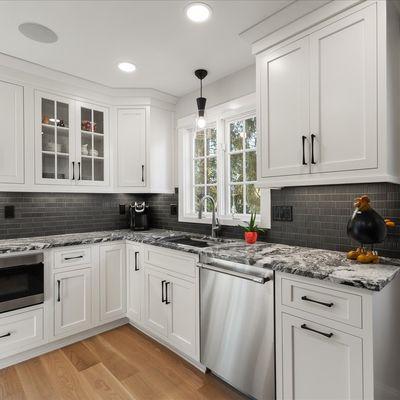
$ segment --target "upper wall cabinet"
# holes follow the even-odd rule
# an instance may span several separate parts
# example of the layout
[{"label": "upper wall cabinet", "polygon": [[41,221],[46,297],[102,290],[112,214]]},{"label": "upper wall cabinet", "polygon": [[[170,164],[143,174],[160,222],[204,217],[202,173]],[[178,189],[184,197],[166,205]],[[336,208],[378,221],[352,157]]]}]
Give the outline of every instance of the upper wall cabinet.
[{"label": "upper wall cabinet", "polygon": [[145,192],[164,193],[173,191],[172,177],[173,131],[173,112],[152,106],[145,107],[125,107],[117,108],[117,141],[116,168],[117,174],[116,181],[118,185],[117,190],[121,192]]},{"label": "upper wall cabinet", "polygon": [[107,113],[105,109],[95,106],[79,103],[63,97],[37,92],[35,104],[36,124],[36,182],[40,184],[75,185],[94,185],[107,186],[109,181],[109,142],[107,124]]},{"label": "upper wall cabinet", "polygon": [[127,109],[118,109],[117,114],[118,136],[118,161],[118,183],[120,187],[141,187],[145,186],[146,159],[146,109],[142,108],[131,108]]},{"label": "upper wall cabinet", "polygon": [[0,81],[0,174],[0,183],[13,184],[20,184],[24,182],[24,126],[23,87],[10,83]]},{"label": "upper wall cabinet", "polygon": [[[313,28],[257,55],[257,83],[260,138],[259,143],[259,181],[264,186],[277,187],[281,186],[378,181],[399,181],[399,171],[392,171],[397,162],[389,163],[390,147],[398,145],[398,138],[389,143],[391,136],[395,136],[391,119],[395,121],[397,117],[389,113],[387,106],[386,80],[394,79],[398,89],[398,78],[390,76],[388,66],[390,61],[385,54],[390,51],[385,29],[399,39],[398,26],[392,31],[386,16],[386,3],[369,1]],[[377,25],[382,22],[380,31]]]}]

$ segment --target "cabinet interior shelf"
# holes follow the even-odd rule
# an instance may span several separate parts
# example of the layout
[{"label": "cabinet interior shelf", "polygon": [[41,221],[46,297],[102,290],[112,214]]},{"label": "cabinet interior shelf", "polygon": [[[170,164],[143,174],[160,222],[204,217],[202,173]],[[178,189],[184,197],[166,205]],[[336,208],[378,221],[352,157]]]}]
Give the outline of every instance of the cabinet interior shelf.
[{"label": "cabinet interior shelf", "polygon": [[82,133],[91,135],[92,134],[98,136],[104,137],[104,134],[102,133],[89,131],[81,130]]},{"label": "cabinet interior shelf", "polygon": [[95,156],[87,155],[81,155],[81,158],[89,159],[93,159],[104,160],[104,157]]},{"label": "cabinet interior shelf", "polygon": [[42,150],[43,155],[44,154],[53,155],[68,157],[69,157],[69,153],[56,152],[52,151]]},{"label": "cabinet interior shelf", "polygon": [[69,127],[63,127],[55,125],[42,123],[43,128],[44,127],[53,128],[57,128],[59,130],[63,130],[68,131],[69,129]]}]

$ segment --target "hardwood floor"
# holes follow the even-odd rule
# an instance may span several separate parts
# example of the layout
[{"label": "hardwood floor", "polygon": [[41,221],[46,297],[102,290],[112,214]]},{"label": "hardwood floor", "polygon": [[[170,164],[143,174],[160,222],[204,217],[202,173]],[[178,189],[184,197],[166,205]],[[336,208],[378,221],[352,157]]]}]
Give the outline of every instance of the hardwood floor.
[{"label": "hardwood floor", "polygon": [[164,347],[127,324],[118,328],[5,369],[0,370],[0,400],[94,400],[98,399],[111,400],[207,400],[239,400],[244,398],[210,374],[203,374],[192,366]]}]

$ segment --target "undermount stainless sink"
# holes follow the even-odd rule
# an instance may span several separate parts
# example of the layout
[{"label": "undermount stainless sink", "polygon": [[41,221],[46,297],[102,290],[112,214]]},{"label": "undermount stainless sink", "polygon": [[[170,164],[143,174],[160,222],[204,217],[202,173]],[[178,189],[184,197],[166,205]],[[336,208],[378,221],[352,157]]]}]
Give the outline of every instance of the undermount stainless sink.
[{"label": "undermount stainless sink", "polygon": [[201,248],[211,247],[217,245],[218,245],[231,242],[228,240],[221,239],[205,238],[201,238],[189,236],[182,236],[178,237],[173,237],[165,239],[163,240],[166,242],[174,243],[189,246]]}]

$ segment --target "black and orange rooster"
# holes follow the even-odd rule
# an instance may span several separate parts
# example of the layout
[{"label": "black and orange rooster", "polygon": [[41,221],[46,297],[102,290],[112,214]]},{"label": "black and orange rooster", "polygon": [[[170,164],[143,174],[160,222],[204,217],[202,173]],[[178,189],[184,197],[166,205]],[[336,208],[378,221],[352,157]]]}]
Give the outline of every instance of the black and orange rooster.
[{"label": "black and orange rooster", "polygon": [[[347,234],[360,243],[360,247],[347,253],[347,258],[350,259],[356,260],[361,263],[379,263],[379,258],[377,252],[374,250],[373,245],[384,241],[387,234],[387,227],[393,228],[395,226],[394,222],[389,219],[383,219],[370,205],[370,200],[368,196],[364,195],[355,200],[354,206],[355,210],[347,226]],[[370,250],[365,249],[364,245],[372,245]]]}]

